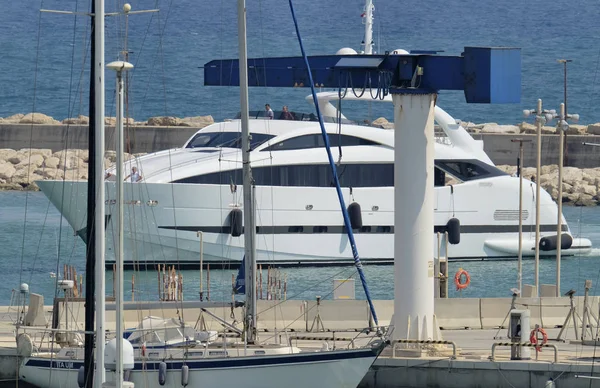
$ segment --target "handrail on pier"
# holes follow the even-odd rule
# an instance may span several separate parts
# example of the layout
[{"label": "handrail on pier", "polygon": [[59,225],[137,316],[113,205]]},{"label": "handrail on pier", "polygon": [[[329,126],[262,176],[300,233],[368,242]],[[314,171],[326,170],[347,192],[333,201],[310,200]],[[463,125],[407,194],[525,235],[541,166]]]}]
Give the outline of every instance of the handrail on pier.
[{"label": "handrail on pier", "polygon": [[558,350],[556,345],[552,344],[542,344],[544,345],[537,344],[533,344],[529,342],[522,343],[514,342],[499,342],[497,343],[492,343],[491,356],[488,358],[493,361],[495,360],[495,351],[496,347],[501,346],[517,347],[515,346],[524,347],[548,347],[554,349],[554,363],[558,363]]},{"label": "handrail on pier", "polygon": [[355,338],[345,337],[336,337],[334,332],[332,337],[316,336],[295,335],[289,337],[289,346],[292,347],[292,341],[295,340],[318,341],[333,341],[335,349],[335,341],[349,342],[349,347],[355,348]]}]

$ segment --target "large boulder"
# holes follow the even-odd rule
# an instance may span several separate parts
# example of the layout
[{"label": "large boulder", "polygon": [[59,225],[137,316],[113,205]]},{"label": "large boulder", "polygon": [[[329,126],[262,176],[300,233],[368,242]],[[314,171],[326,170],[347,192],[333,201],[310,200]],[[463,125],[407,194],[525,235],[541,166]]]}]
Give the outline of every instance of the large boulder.
[{"label": "large boulder", "polygon": [[35,170],[34,173],[39,175],[43,177],[44,179],[57,180],[62,180],[64,177],[64,171],[60,169],[54,168],[46,168],[42,167]]},{"label": "large boulder", "polygon": [[54,156],[50,156],[44,160],[44,167],[46,167],[48,169],[57,169],[60,162],[60,159]]},{"label": "large boulder", "polygon": [[11,181],[14,183],[20,184],[21,186],[25,187],[33,183],[37,180],[42,180],[43,177],[35,173],[34,169],[30,169],[26,167],[16,171],[14,175],[12,176]]},{"label": "large boulder", "polygon": [[541,166],[541,173],[542,175],[547,174],[557,173],[558,169],[558,165],[556,164],[551,164],[553,165],[549,165]]},{"label": "large boulder", "polygon": [[16,171],[12,163],[9,163],[4,161],[0,161],[0,179],[2,179],[6,181],[10,180],[15,173]]},{"label": "large boulder", "polygon": [[569,135],[585,135],[587,132],[587,125],[570,124],[569,123],[569,127],[566,133]]},{"label": "large boulder", "polygon": [[28,148],[24,148],[18,151],[25,154],[37,155],[41,155],[45,158],[51,156],[53,152],[52,151],[51,149],[38,149]]},{"label": "large boulder", "polygon": [[594,135],[600,135],[600,123],[594,123],[596,124],[591,124],[587,126],[586,132],[589,134]]},{"label": "large boulder", "polygon": [[25,154],[23,158],[21,160],[16,166],[17,169],[20,169],[22,167],[28,167],[26,166],[34,167],[38,167],[42,166],[44,162],[44,158],[42,155],[38,154],[33,154],[29,155]]},{"label": "large boulder", "polygon": [[53,154],[52,157],[58,158],[59,162],[57,167],[60,169],[68,169],[66,170],[75,169],[82,169],[86,168],[82,157],[87,157],[87,151],[76,149],[66,149]]},{"label": "large boulder", "polygon": [[36,124],[57,125],[62,123],[49,116],[41,113],[35,112],[27,114],[18,122],[21,124]]},{"label": "large boulder", "polygon": [[25,115],[20,113],[4,118],[3,119],[3,123],[8,124],[18,124],[20,121]]},{"label": "large boulder", "polygon": [[23,189],[24,188],[20,185],[16,183],[8,182],[0,182],[0,191],[22,191]]},{"label": "large boulder", "polygon": [[179,125],[197,128],[202,128],[214,123],[214,120],[212,116],[208,115],[209,116],[203,116],[187,117],[183,118],[181,124]]},{"label": "large boulder", "polygon": [[526,122],[521,122],[518,126],[520,130],[520,133],[529,134],[533,134],[537,133],[537,126],[533,124]]},{"label": "large boulder", "polygon": [[67,118],[63,120],[62,121],[63,124],[76,125],[88,125],[89,123],[89,116],[80,115],[76,118]]},{"label": "large boulder", "polygon": [[576,183],[572,188],[571,192],[573,193],[584,194],[588,195],[592,197],[596,195],[597,191],[596,187],[585,183],[584,181],[583,183],[579,182],[581,183]]},{"label": "large boulder", "polygon": [[20,152],[18,152],[16,153],[7,159],[9,162],[15,165],[17,165],[28,158],[28,155],[25,154]]},{"label": "large boulder", "polygon": [[495,123],[488,123],[490,124],[485,124],[481,130],[481,133],[500,134],[518,134],[520,131],[519,127],[515,125],[499,125]]},{"label": "large boulder", "polygon": [[17,154],[17,151],[16,151],[12,149],[0,149],[0,161],[7,161],[12,157]]},{"label": "large boulder", "polygon": [[593,199],[593,196],[583,193],[571,193],[573,194],[568,194],[563,198],[563,202],[569,202],[576,206],[597,206],[597,201]]},{"label": "large boulder", "polygon": [[474,134],[479,134],[482,127],[477,125],[474,123],[466,121],[458,120],[455,122],[468,132]]},{"label": "large boulder", "polygon": [[543,126],[541,131],[543,135],[544,134],[556,134],[556,128],[552,126]]},{"label": "large boulder", "polygon": [[176,117],[170,116],[156,116],[158,117],[153,117],[149,118],[146,125],[151,126],[159,126],[163,127],[167,126],[180,126],[182,123],[182,119]]},{"label": "large boulder", "polygon": [[573,186],[574,185],[578,182],[580,182],[583,178],[583,171],[575,167],[564,167],[563,170],[562,177],[562,181],[569,184]]},{"label": "large boulder", "polygon": [[78,180],[87,180],[87,169],[77,169],[73,170],[68,170],[64,172],[64,179],[69,181]]},{"label": "large boulder", "polygon": [[387,129],[394,129],[394,124],[393,122],[389,122],[385,117],[380,117],[372,122],[371,121],[371,126],[378,128]]}]

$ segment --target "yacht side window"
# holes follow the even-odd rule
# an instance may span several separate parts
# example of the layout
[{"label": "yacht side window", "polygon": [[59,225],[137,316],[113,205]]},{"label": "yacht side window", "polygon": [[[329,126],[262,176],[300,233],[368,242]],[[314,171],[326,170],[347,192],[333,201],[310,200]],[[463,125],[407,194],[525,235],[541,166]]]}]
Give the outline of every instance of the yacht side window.
[{"label": "yacht side window", "polygon": [[[314,134],[310,135],[304,135],[284,140],[264,149],[263,151],[272,151],[295,150],[324,147],[324,142],[321,134]],[[329,134],[329,139],[330,147],[337,147],[341,145],[342,147],[355,146],[370,146],[374,145],[377,146],[382,144],[370,140],[348,135]]]},{"label": "yacht side window", "polygon": [[[468,181],[498,176],[507,175],[507,174],[495,167],[478,160],[472,159],[474,160],[436,160],[435,162],[436,170],[439,169],[461,181]],[[436,171],[436,178],[435,185],[438,186],[441,181],[437,180],[438,176]]]},{"label": "yacht side window", "polygon": [[313,148],[317,147],[318,143],[318,135],[305,135],[287,139],[268,147],[263,151],[274,151],[293,150]]}]

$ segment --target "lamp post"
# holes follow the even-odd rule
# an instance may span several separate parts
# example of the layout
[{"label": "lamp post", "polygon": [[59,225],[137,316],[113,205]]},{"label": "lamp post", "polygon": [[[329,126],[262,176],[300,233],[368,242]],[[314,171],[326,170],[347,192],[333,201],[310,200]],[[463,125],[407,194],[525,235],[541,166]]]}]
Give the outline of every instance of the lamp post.
[{"label": "lamp post", "polygon": [[[568,113],[567,94],[567,64],[573,61],[570,59],[558,59],[557,62],[563,65],[563,91],[564,97],[565,115],[569,114]],[[565,162],[568,166],[568,150],[565,146],[567,133],[565,132],[565,137],[562,147],[563,147],[564,157]]]},{"label": "lamp post", "polygon": [[557,238],[556,261],[556,296],[561,297],[560,288],[561,256],[562,232],[562,182],[564,137],[569,127],[567,120],[570,119],[576,122],[580,119],[578,114],[566,114],[565,103],[561,103],[560,108],[560,114],[553,116],[558,119],[557,129],[559,132],[559,150],[558,173],[558,192],[557,203],[558,207],[557,222]]},{"label": "lamp post", "polygon": [[116,111],[117,117],[116,130],[117,128],[117,144],[116,148],[117,152],[116,173],[116,211],[118,218],[116,231],[117,239],[116,250],[115,254],[117,262],[116,280],[117,286],[116,304],[117,308],[116,319],[116,331],[117,345],[116,369],[117,373],[115,387],[119,388],[123,386],[124,377],[123,354],[123,320],[122,318],[123,310],[123,233],[122,229],[123,223],[123,156],[124,150],[123,127],[123,93],[123,74],[132,69],[133,65],[127,62],[119,61],[106,64],[106,68],[116,72],[116,83],[117,105]]},{"label": "lamp post", "polygon": [[[531,115],[535,115],[536,131],[537,134],[536,139],[537,144],[536,161],[536,174],[535,215],[536,222],[535,231],[535,282],[534,284],[537,297],[539,294],[539,251],[540,229],[540,186],[541,164],[541,130],[543,125],[549,121],[551,121],[556,112],[553,110],[542,110],[542,100],[538,98],[537,107],[535,110],[523,110],[524,117],[528,117]],[[521,263],[520,265],[521,254],[519,253],[519,290],[521,290]],[[519,241],[519,246],[521,246],[521,241]],[[521,190],[521,183],[520,185],[520,192]]]},{"label": "lamp post", "polygon": [[[518,233],[519,237],[518,246],[518,277],[517,281],[518,283],[519,291],[522,291],[522,213],[523,211],[522,206],[522,202],[523,168],[523,142],[531,142],[531,140],[525,140],[520,138],[518,139],[511,139],[511,142],[519,142],[519,154],[518,163],[517,169],[519,177],[519,226]],[[537,272],[537,266],[536,268],[536,274]],[[537,288],[537,282],[536,285]]]}]

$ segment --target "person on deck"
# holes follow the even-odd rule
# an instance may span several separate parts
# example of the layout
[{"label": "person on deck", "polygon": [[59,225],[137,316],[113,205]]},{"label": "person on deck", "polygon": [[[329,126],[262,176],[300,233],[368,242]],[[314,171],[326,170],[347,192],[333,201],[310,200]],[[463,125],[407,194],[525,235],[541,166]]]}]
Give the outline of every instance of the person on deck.
[{"label": "person on deck", "polygon": [[274,118],[274,114],[269,104],[265,104],[265,118],[269,119],[273,119]]},{"label": "person on deck", "polygon": [[142,180],[142,175],[137,171],[137,167],[133,166],[130,174],[123,180],[128,180],[126,179],[131,178],[131,182],[134,183],[136,183]]},{"label": "person on deck", "polygon": [[282,111],[280,118],[282,120],[293,120],[295,119],[293,114],[289,111],[287,106],[283,106]]}]

